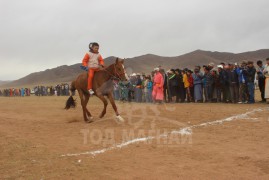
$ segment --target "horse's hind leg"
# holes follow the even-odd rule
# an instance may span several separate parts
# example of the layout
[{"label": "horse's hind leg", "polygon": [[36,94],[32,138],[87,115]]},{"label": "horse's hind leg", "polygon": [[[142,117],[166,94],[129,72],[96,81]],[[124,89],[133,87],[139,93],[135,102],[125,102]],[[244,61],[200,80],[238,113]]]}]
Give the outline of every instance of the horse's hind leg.
[{"label": "horse's hind leg", "polygon": [[106,110],[108,103],[104,96],[100,94],[96,94],[97,97],[101,100],[102,100],[102,101],[104,105],[103,111],[102,112],[99,117],[99,118],[103,118],[106,113]]},{"label": "horse's hind leg", "polygon": [[[87,103],[86,105],[86,99],[85,101],[86,98],[83,93],[81,90],[78,90],[79,95],[81,100],[81,104],[83,112],[84,121],[86,122],[90,122],[88,119],[86,112],[86,107]],[[85,97],[85,99],[83,98]]]},{"label": "horse's hind leg", "polygon": [[85,98],[85,107],[86,113],[89,118],[89,121],[87,122],[92,122],[93,120],[92,121],[93,118],[91,114],[87,108],[87,105],[90,97],[87,93],[87,95],[84,94]]},{"label": "horse's hind leg", "polygon": [[108,97],[110,102],[116,114],[117,119],[122,122],[124,122],[124,119],[119,115],[116,104],[115,103],[114,99],[111,92],[110,94],[109,92]]}]

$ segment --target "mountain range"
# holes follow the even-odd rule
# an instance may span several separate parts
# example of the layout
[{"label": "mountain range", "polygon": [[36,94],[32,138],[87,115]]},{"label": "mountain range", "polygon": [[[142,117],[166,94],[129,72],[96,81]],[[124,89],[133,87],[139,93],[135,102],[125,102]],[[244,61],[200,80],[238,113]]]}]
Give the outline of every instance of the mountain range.
[{"label": "mountain range", "polygon": [[[148,54],[136,57],[126,59],[124,64],[128,74],[140,72],[138,73],[150,73],[155,67],[160,66],[165,69],[176,68],[189,68],[193,69],[194,65],[207,65],[212,62],[216,65],[222,62],[228,63],[229,62],[237,62],[239,63],[244,60],[250,60],[254,61],[261,60],[265,60],[269,55],[269,49],[261,49],[261,50],[239,53],[217,52],[198,50],[180,56],[172,57],[164,57],[151,54]],[[79,74],[83,72],[80,68],[81,62],[70,66],[65,65],[39,72],[35,72],[28,75],[17,80],[10,82],[0,81],[0,88],[7,87],[21,87],[26,86],[28,87],[38,85],[55,85],[59,83],[68,82],[68,83],[76,78]],[[116,57],[109,57],[104,59],[106,66],[115,62]]]}]

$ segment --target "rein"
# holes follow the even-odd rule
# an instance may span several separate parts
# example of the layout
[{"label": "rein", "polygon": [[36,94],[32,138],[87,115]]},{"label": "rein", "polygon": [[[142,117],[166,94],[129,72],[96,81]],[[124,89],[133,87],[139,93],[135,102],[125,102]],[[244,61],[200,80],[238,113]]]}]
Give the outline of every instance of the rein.
[{"label": "rein", "polygon": [[[111,77],[116,79],[122,81],[122,78],[121,80],[120,75],[124,74],[126,72],[124,72],[120,74],[116,71],[116,67],[115,64],[113,64],[114,68],[114,74],[107,70],[107,68],[102,69],[107,72]],[[117,76],[115,76],[116,73]]]}]

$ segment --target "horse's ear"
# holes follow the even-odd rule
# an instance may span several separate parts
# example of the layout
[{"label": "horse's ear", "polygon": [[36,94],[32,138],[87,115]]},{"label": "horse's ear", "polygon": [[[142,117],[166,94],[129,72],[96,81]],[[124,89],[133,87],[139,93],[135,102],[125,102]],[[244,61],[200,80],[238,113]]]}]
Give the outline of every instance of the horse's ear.
[{"label": "horse's ear", "polygon": [[119,60],[119,58],[116,58],[116,60],[115,64],[118,64]]}]

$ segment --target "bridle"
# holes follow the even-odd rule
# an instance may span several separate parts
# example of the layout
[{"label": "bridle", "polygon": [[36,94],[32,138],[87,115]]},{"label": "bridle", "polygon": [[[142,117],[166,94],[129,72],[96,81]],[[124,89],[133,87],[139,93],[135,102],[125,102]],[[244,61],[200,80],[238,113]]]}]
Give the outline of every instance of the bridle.
[{"label": "bridle", "polygon": [[125,70],[121,73],[118,73],[116,70],[116,65],[114,63],[114,73],[118,76],[120,80],[122,80],[120,77],[123,75],[127,74],[126,73],[125,69],[122,70]]},{"label": "bridle", "polygon": [[[111,72],[104,68],[104,69],[112,78],[122,81],[121,75],[125,74],[126,73],[125,69],[122,73],[118,73],[116,70],[116,64],[115,63],[113,64],[114,68],[113,67],[114,74],[111,73]],[[116,73],[116,77],[115,75]]]}]

